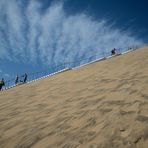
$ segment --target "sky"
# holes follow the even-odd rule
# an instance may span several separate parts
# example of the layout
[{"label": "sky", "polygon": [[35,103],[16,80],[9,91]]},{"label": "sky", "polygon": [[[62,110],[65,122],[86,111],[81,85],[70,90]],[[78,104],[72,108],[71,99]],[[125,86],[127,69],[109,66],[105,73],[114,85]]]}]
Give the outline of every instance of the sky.
[{"label": "sky", "polygon": [[6,80],[12,78],[17,74],[21,75],[26,72],[29,73],[40,71],[48,68],[52,66],[58,65],[64,62],[75,61],[82,58],[86,58],[93,55],[109,51],[113,48],[124,48],[132,46],[145,46],[148,42],[148,21],[147,16],[148,12],[147,8],[148,4],[148,0],[0,0],[0,80],[3,76]]}]

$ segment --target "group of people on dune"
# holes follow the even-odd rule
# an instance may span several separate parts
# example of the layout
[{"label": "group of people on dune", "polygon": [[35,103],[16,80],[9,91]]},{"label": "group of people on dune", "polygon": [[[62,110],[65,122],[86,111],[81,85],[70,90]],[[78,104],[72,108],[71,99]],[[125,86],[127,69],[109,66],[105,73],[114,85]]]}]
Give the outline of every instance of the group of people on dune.
[{"label": "group of people on dune", "polygon": [[[23,77],[23,81],[21,78],[19,81],[19,77],[17,73],[15,80],[15,85],[22,84],[22,83],[26,83],[27,81],[28,76],[26,72],[23,76],[20,77]],[[0,91],[1,91],[3,86],[5,86],[5,82],[3,77],[0,81]]]},{"label": "group of people on dune", "polygon": [[[22,76],[20,76],[25,78],[22,80],[20,79],[19,81],[19,76],[17,75],[16,74],[15,85],[25,83],[27,82],[27,77],[28,77],[26,73]],[[0,81],[0,91],[1,91],[3,86],[5,86],[5,82],[3,77]],[[111,55],[116,55],[116,50],[114,47],[111,51]]]},{"label": "group of people on dune", "polygon": [[23,76],[20,77],[24,77],[23,81],[21,78],[19,81],[19,77],[20,76],[16,75],[15,83],[16,85],[20,83],[26,83],[27,81],[28,74],[27,76],[26,72]]}]

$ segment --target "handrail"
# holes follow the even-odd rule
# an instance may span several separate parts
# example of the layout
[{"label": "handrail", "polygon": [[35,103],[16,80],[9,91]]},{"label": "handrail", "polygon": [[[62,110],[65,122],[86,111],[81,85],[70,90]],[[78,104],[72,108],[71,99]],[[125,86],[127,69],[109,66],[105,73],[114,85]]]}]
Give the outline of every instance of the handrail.
[{"label": "handrail", "polygon": [[[111,53],[109,52],[104,52],[101,54],[96,54],[86,58],[82,58],[78,59],[75,61],[64,62],[64,63],[54,66],[56,67],[51,66],[50,68],[36,72],[30,73],[28,73],[28,82],[30,82],[34,80],[38,79],[47,75],[54,74],[56,72],[57,74],[57,72],[67,68],[73,69],[72,68],[78,67],[82,65],[87,65],[85,64],[89,63],[93,61],[96,61],[98,59],[111,57]],[[132,47],[120,48],[116,49],[116,51],[118,55],[128,51],[136,50],[139,47],[134,46]],[[13,87],[17,86],[18,84],[15,85],[15,78],[5,81],[5,88],[2,89],[5,90],[6,90]],[[24,75],[20,76],[21,77]]]}]

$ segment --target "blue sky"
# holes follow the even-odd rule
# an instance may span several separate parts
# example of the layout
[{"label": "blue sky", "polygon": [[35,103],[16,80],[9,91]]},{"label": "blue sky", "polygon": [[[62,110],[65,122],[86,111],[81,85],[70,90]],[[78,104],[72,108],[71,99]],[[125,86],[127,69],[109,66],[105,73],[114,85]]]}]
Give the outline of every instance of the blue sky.
[{"label": "blue sky", "polygon": [[80,58],[84,58],[97,53],[100,54],[104,51],[108,51],[113,48],[122,48],[135,45],[141,46],[148,43],[148,21],[147,16],[148,12],[147,8],[148,2],[144,0],[75,0],[25,0],[0,0],[0,78],[4,77],[8,79],[15,76],[17,73],[20,74],[37,71],[48,68],[50,65],[54,65],[62,63],[65,61],[73,61]]}]

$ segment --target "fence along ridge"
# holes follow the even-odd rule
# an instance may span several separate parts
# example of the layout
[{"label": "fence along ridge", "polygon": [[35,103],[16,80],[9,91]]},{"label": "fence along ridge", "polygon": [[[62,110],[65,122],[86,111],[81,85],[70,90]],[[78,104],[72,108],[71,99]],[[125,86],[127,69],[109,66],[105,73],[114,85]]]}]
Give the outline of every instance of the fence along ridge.
[{"label": "fence along ridge", "polygon": [[[99,57],[93,60],[90,60],[90,61],[83,64],[80,64],[84,62],[82,61],[88,60],[94,57],[97,57],[97,54],[95,54],[95,55],[88,58],[79,59],[76,61],[66,62],[62,64],[55,66],[57,67],[53,67],[50,69],[56,68],[54,69],[61,67],[63,68],[56,71],[49,73],[51,72],[46,72],[48,71],[47,69],[43,71],[41,71],[34,73],[29,73],[28,76],[33,77],[26,83],[14,84],[15,80],[16,79],[12,79],[8,80],[5,82],[6,84],[5,88],[1,89],[3,90],[7,90],[20,85],[25,84],[29,84],[36,81],[46,78],[50,76],[52,76],[71,69],[77,69],[90,64],[104,60],[106,60],[115,56],[117,56],[125,54],[133,51],[138,49],[138,47],[129,47],[125,49],[124,48],[122,53],[122,48],[118,48],[117,51],[118,51],[116,55],[110,55],[110,52],[105,53],[104,52],[102,57]],[[69,64],[76,64],[77,62],[81,62],[79,63],[77,64],[79,65],[73,66]],[[39,76],[38,75],[43,73],[43,75]]]}]

